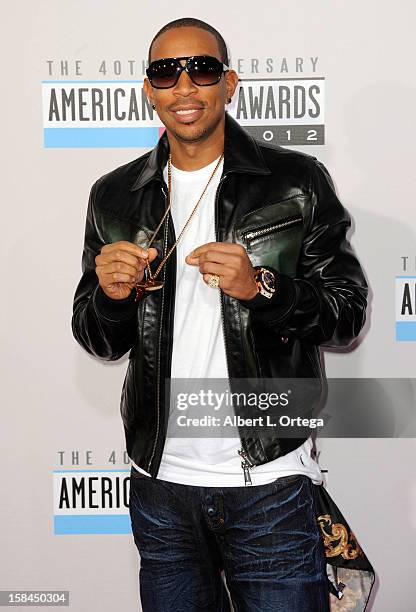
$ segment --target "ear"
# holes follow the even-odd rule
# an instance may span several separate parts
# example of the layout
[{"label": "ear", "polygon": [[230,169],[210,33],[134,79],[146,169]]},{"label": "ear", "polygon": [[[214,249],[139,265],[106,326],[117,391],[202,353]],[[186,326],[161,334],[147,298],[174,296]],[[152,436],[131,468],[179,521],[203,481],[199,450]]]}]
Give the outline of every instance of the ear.
[{"label": "ear", "polygon": [[233,70],[228,70],[225,74],[226,94],[227,98],[232,98],[238,84],[239,78],[237,73]]},{"label": "ear", "polygon": [[143,88],[145,93],[148,99],[151,104],[154,104],[153,97],[153,89],[148,79],[146,78],[144,79]]}]

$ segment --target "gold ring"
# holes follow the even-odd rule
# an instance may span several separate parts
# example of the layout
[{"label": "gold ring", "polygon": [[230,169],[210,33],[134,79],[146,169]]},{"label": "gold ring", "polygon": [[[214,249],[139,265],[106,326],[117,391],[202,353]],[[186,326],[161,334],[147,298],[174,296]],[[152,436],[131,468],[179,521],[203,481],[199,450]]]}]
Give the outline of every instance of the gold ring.
[{"label": "gold ring", "polygon": [[217,288],[219,287],[220,279],[219,275],[213,274],[210,278],[208,282],[209,287],[213,288]]}]

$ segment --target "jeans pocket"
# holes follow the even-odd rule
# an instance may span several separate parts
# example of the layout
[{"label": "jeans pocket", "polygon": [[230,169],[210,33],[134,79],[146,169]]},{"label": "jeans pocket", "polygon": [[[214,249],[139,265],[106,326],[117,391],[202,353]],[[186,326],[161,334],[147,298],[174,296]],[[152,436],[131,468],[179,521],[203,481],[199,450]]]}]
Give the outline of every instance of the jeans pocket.
[{"label": "jeans pocket", "polygon": [[304,479],[308,477],[302,474],[294,474],[292,475],[291,475],[279,477],[273,481],[273,484],[281,485],[285,486],[294,482],[301,481],[299,480]]}]

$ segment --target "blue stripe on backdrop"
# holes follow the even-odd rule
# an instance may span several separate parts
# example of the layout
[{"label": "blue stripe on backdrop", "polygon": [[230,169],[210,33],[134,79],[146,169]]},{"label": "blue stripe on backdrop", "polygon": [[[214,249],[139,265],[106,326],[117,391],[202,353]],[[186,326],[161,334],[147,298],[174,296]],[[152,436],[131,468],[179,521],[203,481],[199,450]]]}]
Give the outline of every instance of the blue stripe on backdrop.
[{"label": "blue stripe on backdrop", "polygon": [[397,321],[396,324],[396,341],[416,341],[416,321]]},{"label": "blue stripe on backdrop", "polygon": [[115,514],[111,515],[54,515],[54,535],[85,534],[131,534],[131,523],[129,514],[124,514],[120,515]]},{"label": "blue stripe on backdrop", "polygon": [[159,136],[159,128],[155,127],[142,127],[138,128],[44,128],[44,148],[105,148],[152,147],[158,142]]}]

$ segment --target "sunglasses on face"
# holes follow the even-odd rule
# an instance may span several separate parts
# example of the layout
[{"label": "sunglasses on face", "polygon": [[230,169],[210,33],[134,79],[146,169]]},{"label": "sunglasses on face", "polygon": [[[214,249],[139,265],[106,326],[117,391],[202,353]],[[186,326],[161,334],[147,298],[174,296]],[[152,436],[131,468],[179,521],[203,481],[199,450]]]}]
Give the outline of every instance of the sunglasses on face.
[{"label": "sunglasses on face", "polygon": [[[146,71],[147,76],[152,86],[158,89],[167,89],[175,86],[178,81],[182,71],[186,71],[193,83],[198,86],[208,86],[216,84],[219,82],[223,73],[229,70],[227,66],[216,58],[209,56],[183,56],[185,57],[165,58],[154,61],[150,64]],[[181,65],[180,60],[186,60],[185,66]]]}]

